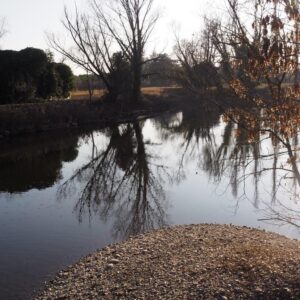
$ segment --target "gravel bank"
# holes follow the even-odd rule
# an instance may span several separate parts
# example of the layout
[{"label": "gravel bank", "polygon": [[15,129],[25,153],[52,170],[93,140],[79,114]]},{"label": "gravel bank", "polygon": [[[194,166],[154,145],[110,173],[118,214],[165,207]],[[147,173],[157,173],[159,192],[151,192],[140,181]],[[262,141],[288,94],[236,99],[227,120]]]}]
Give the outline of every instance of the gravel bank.
[{"label": "gravel bank", "polygon": [[248,228],[225,225],[203,225],[181,226],[163,229],[131,238],[125,242],[120,244],[109,246],[84,258],[75,265],[64,271],[60,272],[57,276],[36,299],[176,299],[300,299],[300,242],[275,234]]}]

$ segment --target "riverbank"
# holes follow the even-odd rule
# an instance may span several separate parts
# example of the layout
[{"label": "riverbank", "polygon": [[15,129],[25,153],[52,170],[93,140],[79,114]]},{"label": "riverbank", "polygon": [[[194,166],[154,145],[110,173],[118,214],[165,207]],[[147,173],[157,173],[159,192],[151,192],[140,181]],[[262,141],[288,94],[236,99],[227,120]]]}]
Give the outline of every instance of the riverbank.
[{"label": "riverbank", "polygon": [[74,265],[64,271],[60,272],[54,280],[48,284],[44,291],[37,299],[196,299],[298,299],[300,295],[300,241],[291,240],[280,235],[249,228],[224,225],[203,225],[180,226],[163,229],[133,237],[123,243],[109,246],[84,258]]},{"label": "riverbank", "polygon": [[100,128],[115,124],[146,118],[153,117],[164,112],[175,112],[184,109],[194,109],[194,107],[208,103],[209,109],[215,110],[219,109],[210,103],[210,99],[218,97],[218,95],[209,93],[197,96],[181,88],[162,88],[159,94],[151,94],[149,89],[148,94],[144,94],[142,100],[136,103],[128,102],[121,100],[114,102],[104,101],[100,99],[91,101],[87,100],[68,100],[52,101],[40,103],[32,103],[5,105],[0,105],[0,140],[6,138],[15,137],[57,130],[74,129],[88,127],[95,127]]},{"label": "riverbank", "polygon": [[122,107],[119,103],[110,104],[99,101],[90,102],[88,101],[55,101],[37,104],[28,104],[0,106],[0,138],[4,138],[27,135],[56,130],[71,129],[81,128],[85,126],[101,126],[105,127],[111,123],[120,123],[133,118],[137,116],[144,115],[152,116],[156,114],[170,109],[169,103],[154,103],[152,98],[151,101],[145,102],[145,101],[134,107]]},{"label": "riverbank", "polygon": [[151,117],[163,112],[176,109],[184,96],[178,89],[174,90],[163,91],[161,95],[144,95],[143,99],[137,103],[133,103],[122,101],[110,102],[99,99],[94,101],[84,100],[67,100],[53,101],[38,103],[31,103],[8,105],[0,105],[0,139],[16,136],[20,136],[55,130],[81,128],[88,126],[106,126],[112,123],[120,123],[140,117]]}]

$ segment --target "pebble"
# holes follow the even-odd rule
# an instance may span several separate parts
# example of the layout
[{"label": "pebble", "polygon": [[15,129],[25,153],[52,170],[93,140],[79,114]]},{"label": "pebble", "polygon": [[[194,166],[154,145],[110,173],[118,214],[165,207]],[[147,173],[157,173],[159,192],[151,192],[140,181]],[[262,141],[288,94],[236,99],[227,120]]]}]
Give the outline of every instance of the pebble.
[{"label": "pebble", "polygon": [[[300,299],[300,271],[300,254],[299,249],[300,241],[293,241],[279,235],[245,227],[202,224],[203,225],[183,226],[163,229],[135,237],[131,237],[128,241],[115,245],[109,246],[84,258],[77,264],[62,272],[51,282],[46,285],[43,292],[34,299],[38,300],[66,298],[71,299],[122,299],[147,299],[151,300],[196,299],[255,299],[259,297],[263,299],[276,299],[284,297],[284,299]],[[201,242],[198,238],[205,233],[205,239]],[[102,272],[106,269],[110,272]]]},{"label": "pebble", "polygon": [[112,258],[110,261],[111,264],[116,264],[120,262],[118,259],[116,259]]},{"label": "pebble", "polygon": [[114,264],[110,264],[112,263],[108,264],[107,265],[107,269],[113,269],[114,268]]}]

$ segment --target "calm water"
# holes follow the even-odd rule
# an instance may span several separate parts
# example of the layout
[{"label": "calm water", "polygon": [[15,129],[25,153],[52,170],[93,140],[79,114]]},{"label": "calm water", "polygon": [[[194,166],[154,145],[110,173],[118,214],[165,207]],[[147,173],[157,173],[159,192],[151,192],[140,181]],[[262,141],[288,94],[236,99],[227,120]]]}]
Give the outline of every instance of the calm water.
[{"label": "calm water", "polygon": [[155,119],[116,126],[100,131],[89,131],[81,133],[62,133],[23,139],[1,145],[0,154],[0,299],[25,299],[61,269],[75,262],[81,257],[110,243],[126,239],[130,235],[167,225],[199,223],[230,223],[262,228],[300,239],[299,222],[298,184],[293,175],[291,164],[284,148],[278,147],[265,136],[257,137],[255,142],[249,142],[244,132],[237,134],[238,127],[231,123],[223,123],[220,113],[207,111],[203,108],[172,114],[167,114]]}]

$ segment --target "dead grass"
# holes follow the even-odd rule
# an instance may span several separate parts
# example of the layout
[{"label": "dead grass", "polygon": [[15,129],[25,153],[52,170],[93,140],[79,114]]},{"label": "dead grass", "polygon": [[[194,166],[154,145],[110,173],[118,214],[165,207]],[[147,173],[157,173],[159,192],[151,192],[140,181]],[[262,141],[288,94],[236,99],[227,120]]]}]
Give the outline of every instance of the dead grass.
[{"label": "dead grass", "polygon": [[[179,87],[145,87],[143,88],[142,89],[142,93],[145,95],[151,95],[160,96],[164,93],[168,91],[173,90],[179,89]],[[88,90],[76,90],[71,93],[71,99],[74,100],[86,100],[89,98],[89,94]],[[100,97],[104,95],[105,91],[105,89],[99,89],[94,91],[92,99],[95,100],[99,99]]]},{"label": "dead grass", "polygon": [[[71,99],[74,100],[85,100],[89,99],[89,94],[88,90],[76,90],[71,92]],[[104,95],[105,91],[104,89],[100,89],[98,90],[94,90],[92,98],[93,100],[97,100],[98,99]]]}]

